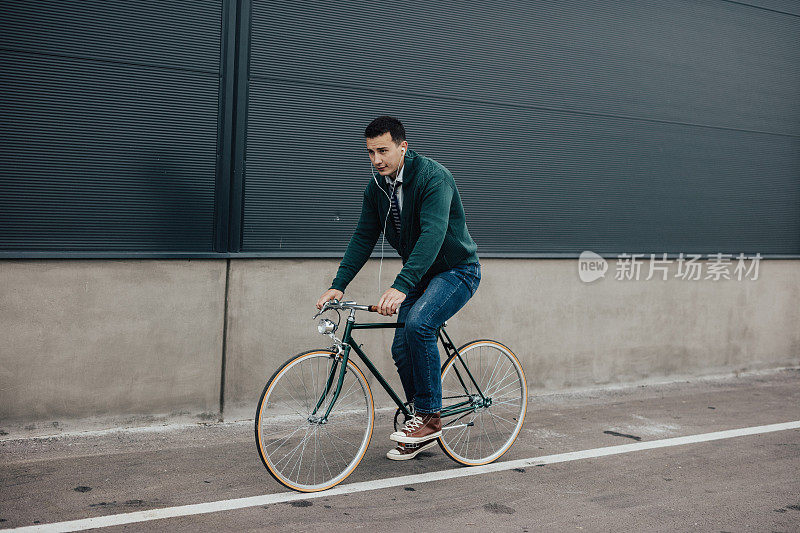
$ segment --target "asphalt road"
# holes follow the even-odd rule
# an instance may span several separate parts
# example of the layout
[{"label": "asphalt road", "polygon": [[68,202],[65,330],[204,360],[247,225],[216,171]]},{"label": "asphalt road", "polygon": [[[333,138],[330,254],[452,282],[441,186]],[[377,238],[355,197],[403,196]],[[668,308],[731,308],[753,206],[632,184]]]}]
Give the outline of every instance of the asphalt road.
[{"label": "asphalt road", "polygon": [[[395,531],[800,531],[800,428],[526,467],[449,479],[403,483],[387,488],[367,488],[351,494],[304,496],[291,501],[106,527],[106,531],[316,531],[359,529]],[[287,492],[268,475],[257,455],[250,422],[87,433],[51,438],[0,441],[0,528],[11,528]],[[800,420],[800,370],[786,370],[772,373],[615,389],[535,396],[531,399],[523,433],[500,462]],[[410,461],[396,463],[383,457],[390,446],[391,412],[378,412],[376,428],[366,457],[344,485],[461,468],[436,448]]]}]

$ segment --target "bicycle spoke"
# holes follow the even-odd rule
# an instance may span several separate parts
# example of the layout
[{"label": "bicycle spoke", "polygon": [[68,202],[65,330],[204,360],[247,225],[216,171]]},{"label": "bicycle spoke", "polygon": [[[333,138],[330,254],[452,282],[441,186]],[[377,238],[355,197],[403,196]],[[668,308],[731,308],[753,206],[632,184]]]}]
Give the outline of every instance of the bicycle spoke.
[{"label": "bicycle spoke", "polygon": [[[280,465],[286,457],[291,455],[293,457],[295,450],[300,447],[305,440],[305,439],[310,428],[310,424],[306,429],[305,435],[304,435],[302,440],[300,442],[278,461],[276,462],[276,466]],[[287,463],[291,461],[291,457],[290,459]]]},{"label": "bicycle spoke", "polygon": [[[316,462],[315,460],[312,464],[312,469],[310,469],[306,480],[306,484],[308,484],[309,478],[313,471],[314,477],[314,482],[316,479]],[[314,436],[314,452],[312,457],[312,461],[316,456],[317,448],[317,432],[315,429]]]},{"label": "bicycle spoke", "polygon": [[[493,390],[494,391],[490,394],[493,396],[511,386],[518,384],[518,380],[514,379],[510,379],[508,384],[505,385],[501,388]],[[513,378],[517,378],[517,374],[513,374]],[[499,382],[498,385],[499,387]]]},{"label": "bicycle spoke", "polygon": [[[285,385],[282,387],[298,405],[301,410],[305,410],[308,415],[312,410],[308,404],[308,400],[304,397],[302,401],[296,399],[290,390]],[[293,390],[299,394],[297,395],[303,397],[299,390],[294,383],[292,377],[287,375],[287,379],[288,383],[292,385]]]},{"label": "bicycle spoke", "polygon": [[300,370],[301,374],[300,378],[301,385],[303,386],[305,393],[304,399],[306,402],[306,407],[309,413],[312,411],[309,401],[310,395],[305,384],[305,378],[304,373],[305,365],[300,365]]},{"label": "bicycle spoke", "polygon": [[327,431],[327,428],[323,428],[323,431],[328,438],[331,443],[332,446],[336,451],[338,453],[341,460],[343,464],[347,465],[347,462],[342,453],[332,440],[330,432]]},{"label": "bicycle spoke", "polygon": [[514,427],[516,423],[517,422],[513,422],[490,411],[487,411],[492,417],[503,421],[509,424],[511,426],[509,427]]},{"label": "bicycle spoke", "polygon": [[[276,441],[281,443],[285,442],[292,437],[292,436],[303,428],[299,427],[298,427],[290,434],[283,439],[279,440],[281,441]],[[281,429],[282,430],[277,430],[271,434],[282,432],[286,431]],[[266,444],[265,442],[265,447],[269,446],[270,445],[275,443],[271,443],[267,442]],[[262,438],[262,443],[263,441],[263,436]]]},{"label": "bicycle spoke", "polygon": [[495,421],[494,417],[490,417],[490,421],[491,420],[496,432],[499,434],[500,434],[500,432],[497,427],[497,425]]},{"label": "bicycle spoke", "polygon": [[499,357],[495,363],[495,364],[491,374],[488,380],[488,384],[491,384],[492,381],[498,364],[500,363],[500,359]]},{"label": "bicycle spoke", "polygon": [[[446,424],[443,425],[443,429],[447,428],[446,427],[451,425],[472,413],[471,411],[467,411],[456,419],[452,420]],[[453,428],[448,428],[451,429]]]},{"label": "bicycle spoke", "polygon": [[320,449],[321,455],[324,463],[328,471],[328,474],[330,478],[331,478],[335,477],[332,472],[330,467],[325,456],[324,450],[324,446],[321,446]]},{"label": "bicycle spoke", "polygon": [[504,383],[510,375],[512,380],[516,375],[515,370],[512,365],[508,370],[503,376],[498,378],[496,382],[487,384],[486,390],[492,390],[497,387]]},{"label": "bicycle spoke", "polygon": [[[299,454],[298,461],[298,476],[300,475],[303,457],[305,450],[305,448],[307,443],[307,439],[306,437],[303,441],[303,445]],[[292,471],[294,470],[293,468]]]},{"label": "bicycle spoke", "polygon": [[[481,424],[481,426],[483,430],[485,435],[486,435],[487,441],[490,447],[492,446],[491,438],[486,430],[486,428],[484,424]],[[483,413],[481,413],[481,418],[483,417]]]},{"label": "bicycle spoke", "polygon": [[475,418],[473,415],[473,419],[466,423],[462,429],[462,430],[456,437],[454,441],[454,447],[460,442],[462,438],[468,437],[470,427],[470,424],[474,423]]}]

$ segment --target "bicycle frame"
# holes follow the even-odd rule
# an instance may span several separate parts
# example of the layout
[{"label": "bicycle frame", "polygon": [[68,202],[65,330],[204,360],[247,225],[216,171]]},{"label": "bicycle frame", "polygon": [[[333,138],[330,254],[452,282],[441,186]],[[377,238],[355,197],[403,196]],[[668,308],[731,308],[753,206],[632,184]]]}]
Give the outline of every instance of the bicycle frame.
[{"label": "bicycle frame", "polygon": [[[327,419],[340,394],[351,349],[357,354],[366,367],[375,377],[390,397],[406,417],[410,417],[411,413],[403,402],[352,336],[352,331],[356,329],[395,329],[404,327],[404,323],[355,323],[355,310],[353,309],[348,316],[342,341],[341,358],[337,355],[331,368],[325,388],[313,411],[311,417],[315,415],[329,393],[336,377],[337,367],[341,363],[333,397],[324,414],[320,419],[324,423]],[[442,344],[447,355],[442,367],[442,371],[451,358],[457,357],[468,377],[480,396],[482,404],[491,405],[491,399],[487,399],[484,395],[443,326],[439,327],[437,334],[438,339]],[[440,416],[444,418],[475,410],[472,397],[462,376],[457,367],[453,365],[453,369],[469,399],[452,405],[443,406]]]}]

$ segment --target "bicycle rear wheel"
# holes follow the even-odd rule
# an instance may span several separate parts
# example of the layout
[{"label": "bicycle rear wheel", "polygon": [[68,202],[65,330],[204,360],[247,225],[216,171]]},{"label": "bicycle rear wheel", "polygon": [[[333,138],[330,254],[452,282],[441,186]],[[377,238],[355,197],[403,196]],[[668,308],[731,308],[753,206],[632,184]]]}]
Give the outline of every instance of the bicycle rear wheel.
[{"label": "bicycle rear wheel", "polygon": [[522,428],[527,406],[527,388],[522,366],[511,350],[499,342],[490,340],[477,340],[466,344],[458,350],[469,371],[468,373],[457,356],[449,359],[445,364],[442,374],[442,388],[443,398],[441,447],[446,454],[459,463],[471,466],[490,463],[504,454],[514,442]]},{"label": "bicycle rear wheel", "polygon": [[[274,478],[288,488],[302,492],[315,492],[335,486],[346,478],[356,467],[363,457],[371,438],[374,422],[374,408],[372,395],[364,375],[352,361],[348,361],[341,392],[327,420],[320,420],[333,398],[342,365],[330,350],[313,350],[293,357],[278,369],[266,384],[258,404],[255,420],[255,435],[258,451],[263,463]],[[323,393],[325,397],[317,412],[312,414]],[[327,382],[333,371],[333,380],[329,390],[325,393]]]}]

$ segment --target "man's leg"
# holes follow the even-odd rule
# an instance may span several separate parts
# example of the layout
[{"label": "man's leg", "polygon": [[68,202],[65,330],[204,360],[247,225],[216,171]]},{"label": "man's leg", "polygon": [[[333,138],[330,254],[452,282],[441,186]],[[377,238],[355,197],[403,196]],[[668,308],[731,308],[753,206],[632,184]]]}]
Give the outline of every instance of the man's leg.
[{"label": "man's leg", "polygon": [[[415,393],[413,377],[413,368],[404,328],[396,328],[391,350],[393,359],[405,393],[406,401],[413,404]],[[387,458],[398,461],[413,459],[420,453],[436,445],[436,438],[428,442],[407,445],[399,443],[386,454]],[[427,280],[422,280],[419,284],[410,291],[406,298],[401,304],[398,314],[397,323],[404,322],[409,312],[426,287]]]},{"label": "man's leg", "polygon": [[480,278],[480,265],[463,265],[435,275],[424,292],[413,305],[405,320],[405,333],[411,355],[415,392],[415,408],[420,413],[440,413],[442,404],[441,383],[441,363],[437,340],[437,329],[463,307],[472,296],[477,288]]},{"label": "man's leg", "polygon": [[[391,349],[392,356],[400,378],[403,387],[407,402],[413,402],[415,393],[412,362],[404,328],[396,328],[393,343]],[[409,312],[420,296],[425,288],[417,286],[411,290],[399,308],[397,322],[400,323],[404,322]]]},{"label": "man's leg", "polygon": [[[442,405],[441,380],[441,364],[436,335],[438,327],[464,306],[477,289],[480,279],[480,264],[474,264],[458,266],[434,276],[424,292],[414,303],[405,318],[405,335],[412,366],[412,374],[415,393],[414,400],[416,412],[423,418],[423,425],[415,428],[420,431],[405,431],[406,435],[402,436],[397,431],[391,439],[406,443],[422,442],[428,433],[435,434],[440,431],[439,415]],[[431,427],[435,429],[434,433],[430,432]],[[426,426],[430,422],[430,428]]]}]

